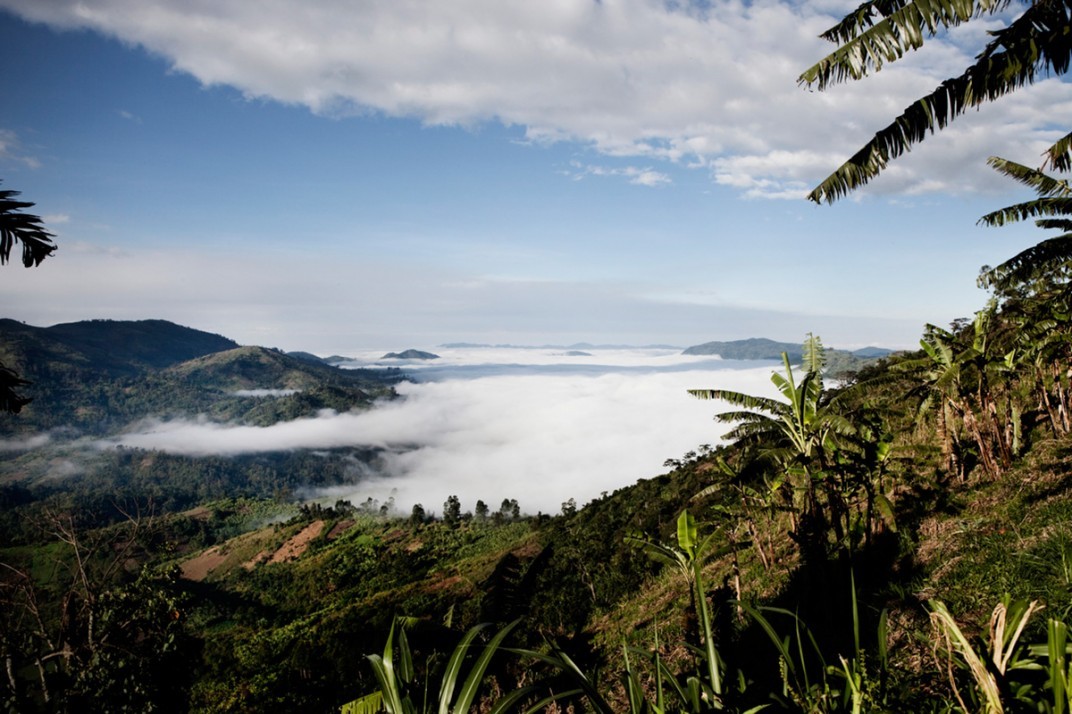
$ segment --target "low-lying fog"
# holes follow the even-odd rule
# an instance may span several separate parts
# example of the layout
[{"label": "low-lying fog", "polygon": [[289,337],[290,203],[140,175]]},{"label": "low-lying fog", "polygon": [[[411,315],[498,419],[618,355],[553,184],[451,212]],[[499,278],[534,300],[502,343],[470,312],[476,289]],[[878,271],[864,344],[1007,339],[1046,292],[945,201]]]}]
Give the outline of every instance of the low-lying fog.
[{"label": "low-lying fog", "polygon": [[566,349],[503,348],[433,349],[440,359],[423,361],[378,360],[384,352],[362,356],[344,367],[398,365],[412,379],[397,386],[401,398],[360,413],[333,412],[261,428],[196,421],[150,422],[108,443],[187,454],[233,454],[306,448],[317,449],[350,446],[378,446],[388,449],[380,476],[313,495],[333,501],[340,497],[358,504],[370,497],[382,501],[392,496],[403,511],[420,502],[429,512],[440,512],[448,495],[458,495],[467,511],[481,498],[495,510],[504,497],[518,500],[524,512],[559,512],[562,503],[572,497],[581,505],[601,494],[665,472],[664,461],[681,456],[701,444],[716,444],[726,428],[710,418],[728,405],[695,399],[686,393],[687,388],[721,388],[773,396],[770,374],[778,366],[772,362],[722,361],[714,358],[684,356],[674,349],[585,349],[582,355]]}]

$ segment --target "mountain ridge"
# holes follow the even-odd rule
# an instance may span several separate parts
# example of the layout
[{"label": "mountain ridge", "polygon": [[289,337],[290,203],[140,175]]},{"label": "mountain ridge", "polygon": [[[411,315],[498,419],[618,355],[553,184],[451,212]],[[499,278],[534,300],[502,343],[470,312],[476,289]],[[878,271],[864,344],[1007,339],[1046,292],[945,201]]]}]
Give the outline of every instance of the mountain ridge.
[{"label": "mountain ridge", "polygon": [[36,363],[42,359],[73,359],[79,365],[105,371],[114,376],[132,374],[144,368],[164,368],[208,354],[238,347],[238,343],[226,337],[159,319],[133,321],[93,320],[59,324],[48,327],[36,327],[10,319],[0,319],[0,356],[8,367],[25,374],[32,374]]},{"label": "mountain ridge", "polygon": [[[322,409],[345,411],[393,394],[392,384],[401,376],[397,370],[349,370],[292,356],[270,347],[242,346],[227,338],[160,320],[136,321],[90,321],[40,328],[9,320],[0,320],[0,361],[31,383],[20,389],[20,395],[32,399],[17,418],[0,423],[0,433],[13,434],[72,428],[78,433],[104,435],[144,417],[195,417],[201,415],[262,425],[315,414]],[[252,400],[241,393],[260,390],[278,395],[273,400]]]},{"label": "mountain ridge", "polygon": [[[780,360],[782,353],[786,353],[791,362],[799,361],[802,356],[802,343],[781,342],[765,338],[748,338],[734,341],[712,341],[688,347],[681,353],[685,355],[718,355],[725,359],[745,359]],[[884,357],[892,354],[893,350],[871,346],[852,351],[826,347],[827,356],[838,353],[852,356],[862,359],[870,359]]]}]

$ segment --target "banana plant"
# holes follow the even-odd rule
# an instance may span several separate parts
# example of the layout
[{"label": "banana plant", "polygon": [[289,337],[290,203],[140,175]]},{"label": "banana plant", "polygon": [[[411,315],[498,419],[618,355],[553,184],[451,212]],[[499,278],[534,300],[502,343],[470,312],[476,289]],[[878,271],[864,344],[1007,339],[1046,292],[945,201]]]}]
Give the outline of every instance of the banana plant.
[{"label": "banana plant", "polygon": [[961,364],[954,349],[956,345],[956,338],[950,331],[928,324],[920,344],[925,356],[921,359],[908,361],[901,364],[898,370],[917,372],[920,379],[918,386],[913,389],[912,393],[921,397],[917,418],[921,420],[932,411],[935,415],[936,430],[940,443],[944,468],[951,474],[962,480],[966,477],[966,467],[964,463],[959,435],[962,416],[967,408],[961,378]]},{"label": "banana plant", "polygon": [[[773,459],[780,473],[769,485],[774,494],[790,488],[790,505],[803,516],[832,527],[839,542],[844,541],[847,516],[846,495],[841,482],[830,479],[832,469],[836,467],[835,453],[838,447],[837,439],[855,434],[855,425],[838,412],[835,404],[826,396],[822,375],[822,347],[818,338],[810,336],[804,347],[805,374],[798,382],[787,354],[782,352],[784,374],[772,373],[771,380],[783,399],[760,397],[723,389],[689,389],[689,393],[697,398],[728,402],[738,409],[714,415],[717,421],[733,424],[725,438],[763,458]],[[826,495],[826,510],[820,500],[820,492]]]},{"label": "banana plant", "polygon": [[[392,624],[382,655],[367,655],[380,689],[343,705],[340,710],[341,714],[432,714],[462,714],[470,711],[476,700],[482,680],[493,657],[501,647],[503,641],[519,622],[515,621],[500,629],[485,645],[477,645],[474,640],[488,625],[477,625],[466,632],[450,657],[440,683],[438,698],[430,702],[427,697],[429,682],[419,682],[405,629],[417,621],[413,618],[398,617]],[[528,686],[516,689],[494,703],[488,714],[502,714],[532,695],[533,688]],[[461,679],[467,658],[471,661],[467,676]],[[423,693],[419,703],[413,700],[416,691]],[[537,711],[548,702],[543,702],[527,711]]]},{"label": "banana plant", "polygon": [[629,536],[625,541],[641,548],[652,558],[676,568],[684,577],[689,587],[690,597],[703,633],[702,651],[705,668],[706,681],[702,683],[719,708],[724,695],[723,684],[723,666],[715,647],[712,628],[712,619],[707,600],[702,570],[706,548],[717,533],[700,540],[695,519],[686,509],[680,515],[677,521],[677,547],[657,542],[643,536]]},{"label": "banana plant", "polygon": [[[995,302],[991,301],[987,308],[978,312],[969,328],[956,333],[928,324],[921,345],[927,357],[923,360],[905,363],[904,370],[919,370],[923,382],[916,391],[925,396],[921,408],[932,406],[936,400],[940,406],[938,428],[947,465],[954,466],[957,421],[976,446],[980,464],[989,477],[996,478],[1009,467],[1020,446],[1024,396],[1016,390],[1017,370],[1021,361],[1017,349],[999,334],[1008,330],[997,315]],[[956,466],[961,478],[965,476],[964,466],[962,462]]]}]

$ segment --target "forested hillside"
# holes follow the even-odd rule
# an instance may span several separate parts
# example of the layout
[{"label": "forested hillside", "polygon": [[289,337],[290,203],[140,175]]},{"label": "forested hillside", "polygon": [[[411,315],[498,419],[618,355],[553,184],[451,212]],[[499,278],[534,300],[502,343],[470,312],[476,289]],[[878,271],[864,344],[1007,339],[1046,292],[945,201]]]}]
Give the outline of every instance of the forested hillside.
[{"label": "forested hillside", "polygon": [[[670,471],[581,506],[567,501],[556,515],[522,514],[515,503],[443,503],[440,517],[398,512],[387,502],[301,504],[289,490],[299,484],[340,482],[350,477],[314,454],[192,458],[131,449],[109,451],[91,472],[59,481],[45,477],[57,445],[26,449],[5,460],[2,646],[10,666],[6,692],[12,711],[75,711],[93,705],[148,711],[320,711],[379,706],[386,688],[416,699],[426,685],[438,692],[442,667],[465,631],[486,622],[504,638],[457,652],[477,673],[468,692],[478,702],[585,708],[639,711],[662,698],[662,710],[900,711],[984,707],[991,685],[1004,697],[1036,703],[1058,696],[1062,658],[1028,646],[1059,645],[1063,614],[1072,605],[1069,454],[1069,332],[1064,285],[1043,282],[999,293],[973,320],[927,329],[918,352],[887,357],[844,382],[824,377],[825,351],[817,337],[804,342],[800,366],[787,362],[771,376],[783,398],[777,401],[708,387],[694,391],[735,427],[724,447],[704,447],[667,462]],[[268,423],[323,406],[362,408],[372,396],[388,394],[395,374],[355,375],[262,349],[244,347],[220,351],[159,369],[42,389],[50,399],[82,399],[89,383],[124,415],[169,402],[255,423]],[[415,668],[386,686],[374,667],[411,651]],[[271,411],[228,394],[253,387],[298,391],[274,397]],[[1010,663],[973,673],[970,664],[992,648],[994,636]],[[54,412],[28,409],[10,422],[44,424]],[[990,612],[1001,603],[1006,630],[987,634]]]},{"label": "forested hillside", "polygon": [[[19,389],[29,401],[17,418],[2,421],[0,434],[23,435],[59,428],[79,434],[103,435],[143,417],[195,416],[199,414],[260,425],[310,415],[325,407],[344,411],[390,395],[390,385],[400,378],[399,371],[344,370],[261,347],[240,347],[230,339],[159,320],[133,322],[93,321],[39,328],[4,319],[0,324],[0,362],[30,383]],[[279,398],[268,401],[250,399],[242,390],[274,390]]]}]

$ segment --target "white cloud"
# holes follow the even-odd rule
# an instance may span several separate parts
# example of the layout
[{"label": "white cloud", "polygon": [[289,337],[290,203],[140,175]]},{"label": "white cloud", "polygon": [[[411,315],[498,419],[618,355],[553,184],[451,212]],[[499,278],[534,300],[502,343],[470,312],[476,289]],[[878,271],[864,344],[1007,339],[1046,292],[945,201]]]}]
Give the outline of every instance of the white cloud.
[{"label": "white cloud", "polygon": [[31,169],[37,169],[41,167],[41,160],[27,153],[23,144],[16,132],[5,129],[0,129],[0,162],[21,164]]},{"label": "white cloud", "polygon": [[[437,512],[448,495],[457,494],[470,509],[478,498],[495,505],[505,498],[516,498],[527,512],[554,512],[571,496],[581,502],[663,472],[662,463],[704,443],[715,443],[725,429],[711,420],[721,405],[693,399],[684,390],[695,387],[723,387],[752,393],[771,394],[770,367],[716,370],[709,368],[673,372],[674,364],[687,366],[690,358],[661,356],[634,360],[670,368],[666,371],[597,370],[593,375],[543,373],[539,370],[476,379],[400,385],[402,399],[382,404],[368,412],[349,414],[326,413],[317,418],[292,421],[268,427],[242,427],[187,421],[146,424],[111,443],[190,454],[227,454],[301,448],[318,449],[358,445],[385,447],[383,479],[331,491],[332,498],[348,498],[357,503],[371,496],[382,501],[392,494],[404,509],[417,502]],[[514,350],[514,360],[525,361],[530,357]]]},{"label": "white cloud", "polygon": [[[89,28],[144,47],[207,85],[232,85],[247,95],[307,106],[313,111],[336,116],[372,112],[417,118],[429,124],[470,126],[488,121],[523,127],[529,141],[578,141],[610,156],[660,159],[694,167],[709,166],[718,180],[755,196],[787,196],[819,180],[913,100],[968,64],[990,20],[960,28],[864,82],[818,94],[797,87],[797,75],[833,47],[816,36],[848,8],[842,3],[726,2],[707,12],[691,4],[643,0],[527,2],[523,0],[456,0],[445,3],[393,0],[341,4],[327,0],[199,2],[171,0],[0,0],[0,4],[25,18],[67,28]],[[980,112],[973,125],[982,131],[963,133],[953,145],[929,139],[896,180],[874,184],[873,193],[910,191],[938,171],[937,185],[956,192],[968,191],[988,153],[1017,153],[1054,135],[1046,119],[1071,98],[1068,86],[1054,79]],[[666,183],[667,172],[651,169],[628,178],[641,185]]]},{"label": "white cloud", "polygon": [[652,187],[672,183],[670,176],[665,173],[657,171],[650,167],[642,168],[633,166],[619,167],[610,167],[572,162],[570,171],[564,172],[575,180],[580,180],[588,176],[605,177],[625,177],[630,184]]}]

